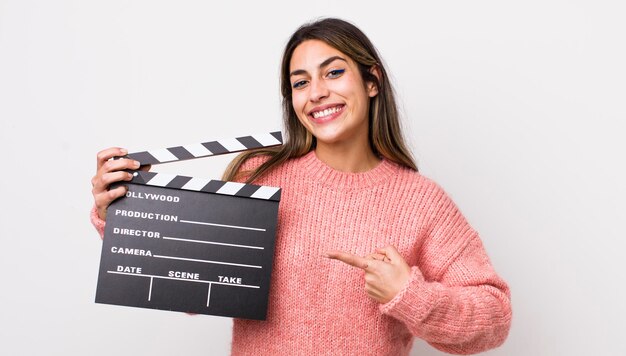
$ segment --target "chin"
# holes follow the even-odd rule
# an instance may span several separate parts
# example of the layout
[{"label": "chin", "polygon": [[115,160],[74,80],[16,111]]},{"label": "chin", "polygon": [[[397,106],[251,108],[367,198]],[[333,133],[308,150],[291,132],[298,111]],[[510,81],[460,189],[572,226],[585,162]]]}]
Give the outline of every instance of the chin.
[{"label": "chin", "polygon": [[345,139],[338,135],[325,135],[321,134],[323,135],[314,135],[318,143],[329,144],[336,144],[346,140]]}]

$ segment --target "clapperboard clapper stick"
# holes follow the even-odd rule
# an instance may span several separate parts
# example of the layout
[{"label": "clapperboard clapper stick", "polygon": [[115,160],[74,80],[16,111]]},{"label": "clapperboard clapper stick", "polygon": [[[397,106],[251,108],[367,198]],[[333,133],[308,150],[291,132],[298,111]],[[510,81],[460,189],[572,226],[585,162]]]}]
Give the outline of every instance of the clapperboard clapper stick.
[{"label": "clapperboard clapper stick", "polygon": [[[125,196],[113,202],[108,209],[95,301],[99,303],[261,320],[266,316],[280,192],[280,188],[152,172],[135,171]],[[178,161],[280,145],[283,139],[280,132],[268,133],[128,154],[126,157],[137,160],[143,165]]]}]

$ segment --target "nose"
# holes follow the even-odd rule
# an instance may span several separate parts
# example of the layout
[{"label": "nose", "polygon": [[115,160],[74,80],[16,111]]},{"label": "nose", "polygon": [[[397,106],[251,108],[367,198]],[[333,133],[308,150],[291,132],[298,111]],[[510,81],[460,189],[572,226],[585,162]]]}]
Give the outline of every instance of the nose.
[{"label": "nose", "polygon": [[310,82],[310,90],[309,94],[311,102],[317,102],[329,96],[329,91],[324,80],[318,79],[312,79]]}]

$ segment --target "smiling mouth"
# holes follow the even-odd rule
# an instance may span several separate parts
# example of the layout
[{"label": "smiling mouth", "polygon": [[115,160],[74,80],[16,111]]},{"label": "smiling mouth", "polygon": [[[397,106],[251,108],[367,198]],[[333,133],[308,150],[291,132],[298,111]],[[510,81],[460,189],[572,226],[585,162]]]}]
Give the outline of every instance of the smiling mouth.
[{"label": "smiling mouth", "polygon": [[323,120],[331,117],[335,114],[343,110],[343,109],[345,105],[339,105],[334,107],[333,107],[318,111],[317,111],[310,113],[310,116],[317,120]]}]

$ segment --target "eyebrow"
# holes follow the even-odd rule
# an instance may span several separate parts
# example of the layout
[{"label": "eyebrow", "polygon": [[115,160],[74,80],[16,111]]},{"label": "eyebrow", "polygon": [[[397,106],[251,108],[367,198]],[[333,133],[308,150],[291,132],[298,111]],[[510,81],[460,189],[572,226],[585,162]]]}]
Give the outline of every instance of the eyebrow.
[{"label": "eyebrow", "polygon": [[[332,62],[336,60],[341,60],[347,63],[347,61],[343,58],[339,56],[332,56],[320,63],[319,68],[321,69],[327,66]],[[296,75],[305,74],[307,70],[300,69],[293,71],[290,73],[290,77]]]}]

